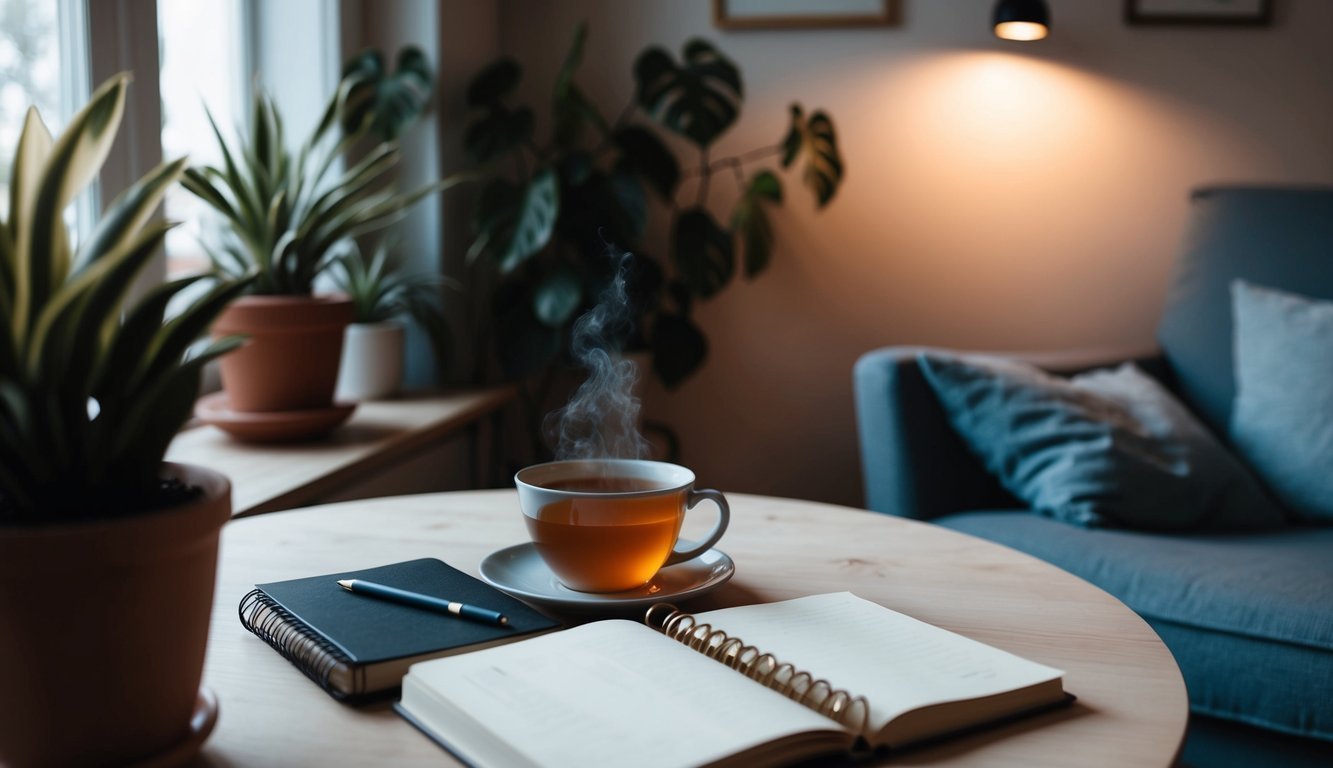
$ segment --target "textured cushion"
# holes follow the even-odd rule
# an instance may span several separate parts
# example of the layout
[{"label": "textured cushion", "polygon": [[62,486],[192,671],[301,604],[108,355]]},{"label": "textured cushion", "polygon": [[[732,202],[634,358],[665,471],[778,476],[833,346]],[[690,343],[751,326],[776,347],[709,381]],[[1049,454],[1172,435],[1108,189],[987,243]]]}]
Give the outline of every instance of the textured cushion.
[{"label": "textured cushion", "polygon": [[919,362],[954,427],[1007,490],[1042,514],[1084,526],[1125,526],[1156,529],[1267,527],[1282,524],[1283,516],[1238,462],[1158,383],[1132,365],[1084,374],[1065,381],[1028,366],[999,358],[921,356]]},{"label": "textured cushion", "polygon": [[1333,522],[1333,302],[1316,301],[1238,281],[1233,285],[1237,395],[1230,426],[1231,441],[1277,498],[1299,517],[1308,521]]},{"label": "textured cushion", "polygon": [[1185,401],[1200,414],[1217,435],[1226,434],[1235,389],[1232,360],[1233,348],[1230,283],[1236,279],[1321,298],[1333,299],[1333,187],[1228,187],[1201,189],[1192,196],[1191,217],[1164,314],[1157,336]]},{"label": "textured cushion", "polygon": [[938,518],[937,523],[1007,545],[1046,560],[1107,590],[1151,623],[1173,653],[1182,670],[1194,710],[1300,735],[1333,740],[1333,567],[1333,528],[1288,527],[1281,530],[1244,534],[1146,534],[1127,531],[1081,529],[1020,512],[977,512]]}]

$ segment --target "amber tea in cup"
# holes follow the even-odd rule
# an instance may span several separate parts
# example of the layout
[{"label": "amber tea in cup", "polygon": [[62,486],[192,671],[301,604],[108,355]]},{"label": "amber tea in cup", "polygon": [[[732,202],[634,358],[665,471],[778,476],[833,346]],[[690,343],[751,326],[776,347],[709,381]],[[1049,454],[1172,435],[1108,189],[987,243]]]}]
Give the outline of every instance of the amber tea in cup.
[{"label": "amber tea in cup", "polygon": [[[664,462],[607,459],[552,462],[522,469],[515,478],[525,522],[538,553],[563,585],[579,591],[606,592],[629,590],[647,583],[665,565],[682,562],[701,555],[721,538],[729,519],[729,510],[722,494],[712,489],[693,489],[694,474],[686,468]],[[704,542],[682,551],[676,548],[685,513],[702,499],[713,500],[719,509],[719,520]]]}]

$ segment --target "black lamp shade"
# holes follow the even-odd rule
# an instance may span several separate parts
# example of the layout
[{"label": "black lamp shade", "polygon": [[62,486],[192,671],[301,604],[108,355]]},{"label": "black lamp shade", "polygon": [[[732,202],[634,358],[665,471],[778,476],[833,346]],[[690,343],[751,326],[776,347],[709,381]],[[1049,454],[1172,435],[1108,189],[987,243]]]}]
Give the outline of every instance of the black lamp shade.
[{"label": "black lamp shade", "polygon": [[1019,40],[1034,40],[1046,37],[1050,27],[1050,13],[1044,0],[1000,0],[996,3],[992,16],[992,24],[996,35],[1004,39]]}]

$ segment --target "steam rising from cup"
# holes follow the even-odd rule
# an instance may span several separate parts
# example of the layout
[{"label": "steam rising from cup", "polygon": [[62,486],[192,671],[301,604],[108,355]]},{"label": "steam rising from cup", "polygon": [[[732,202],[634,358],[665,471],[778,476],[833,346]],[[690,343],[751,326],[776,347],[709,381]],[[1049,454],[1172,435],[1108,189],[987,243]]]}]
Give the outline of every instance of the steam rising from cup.
[{"label": "steam rising from cup", "polygon": [[632,391],[638,376],[636,363],[621,357],[621,340],[629,336],[633,322],[626,284],[632,255],[608,249],[616,264],[615,275],[600,296],[597,304],[577,320],[572,328],[571,351],[575,362],[587,371],[587,377],[566,406],[546,415],[545,428],[554,445],[556,458],[560,460],[604,458],[636,459],[646,457],[650,446],[638,431],[639,400]]}]

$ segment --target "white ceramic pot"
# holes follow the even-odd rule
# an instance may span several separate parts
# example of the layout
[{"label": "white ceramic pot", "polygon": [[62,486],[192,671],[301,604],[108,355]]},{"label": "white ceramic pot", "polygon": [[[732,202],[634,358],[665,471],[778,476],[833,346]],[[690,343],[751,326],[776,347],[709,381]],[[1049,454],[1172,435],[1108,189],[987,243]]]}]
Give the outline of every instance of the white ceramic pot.
[{"label": "white ceramic pot", "polygon": [[404,360],[405,327],[397,321],[391,320],[377,323],[353,323],[346,329],[335,399],[341,403],[386,398],[397,393],[402,381]]}]

